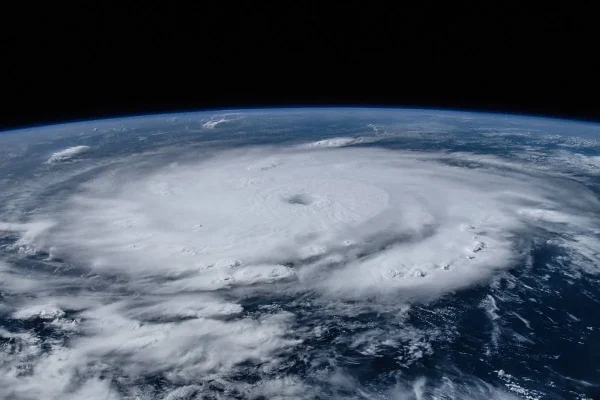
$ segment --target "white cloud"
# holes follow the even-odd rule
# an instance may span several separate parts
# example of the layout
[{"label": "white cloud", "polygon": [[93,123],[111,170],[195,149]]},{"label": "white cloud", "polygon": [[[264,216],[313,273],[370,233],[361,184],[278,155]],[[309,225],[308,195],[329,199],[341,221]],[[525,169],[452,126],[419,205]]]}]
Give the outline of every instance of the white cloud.
[{"label": "white cloud", "polygon": [[97,378],[94,378],[87,381],[77,390],[66,397],[68,399],[77,400],[81,399],[98,400],[119,400],[123,398],[110,386],[110,382],[107,380],[101,380]]},{"label": "white cloud", "polygon": [[52,320],[64,316],[64,311],[59,307],[53,304],[38,304],[27,307],[21,308],[16,312],[14,313],[13,317],[17,319],[22,319],[24,320],[36,318],[46,319],[50,319]]},{"label": "white cloud", "polygon": [[202,125],[204,128],[211,129],[215,128],[218,125],[228,121],[228,120],[224,118],[220,118],[222,119],[208,121],[206,122]]},{"label": "white cloud", "polygon": [[315,148],[332,148],[349,146],[355,144],[372,142],[378,140],[375,138],[363,138],[359,137],[355,138],[347,137],[341,137],[337,138],[333,138],[325,139],[310,143],[302,147]]},{"label": "white cloud", "polygon": [[47,162],[51,164],[54,163],[58,163],[62,162],[67,161],[73,158],[89,151],[92,148],[89,146],[79,145],[81,146],[76,146],[72,147],[53,153]]},{"label": "white cloud", "polygon": [[[13,319],[35,321],[64,339],[46,339],[22,332],[0,331],[3,336],[11,335],[23,350],[17,355],[4,350],[0,371],[0,389],[19,398],[127,398],[110,381],[116,376],[125,388],[140,385],[136,378],[159,375],[173,386],[156,398],[174,399],[190,397],[205,390],[201,384],[213,379],[257,396],[288,398],[314,397],[319,390],[297,378],[276,372],[288,353],[304,351],[303,342],[328,330],[326,325],[303,330],[296,325],[297,316],[276,307],[257,309],[247,305],[256,295],[291,296],[310,292],[314,305],[327,316],[352,315],[365,306],[359,301],[369,298],[369,307],[379,311],[393,306],[396,314],[404,304],[431,299],[473,285],[527,258],[530,244],[522,238],[543,230],[567,237],[559,245],[581,255],[577,263],[591,266],[598,262],[597,218],[600,202],[582,185],[482,156],[400,152],[370,148],[335,148],[357,142],[353,139],[285,149],[258,148],[224,152],[197,163],[180,163],[162,167],[140,157],[141,169],[134,160],[116,165],[80,186],[77,193],[26,223],[0,223],[0,230],[21,236],[14,246],[34,254],[43,251],[61,255],[71,266],[53,270],[50,256],[48,269],[27,270],[7,262],[0,264],[0,287],[8,299],[6,307]],[[432,351],[429,339],[442,333],[398,329],[390,336],[384,328],[371,328],[360,335],[340,339],[363,354],[379,354],[388,345],[406,345],[406,366]],[[231,383],[232,377],[248,364],[263,378],[258,385]],[[486,385],[469,392],[475,398],[485,398],[485,392],[500,398],[505,395]],[[346,376],[323,372],[321,381],[345,386]],[[348,299],[358,301],[350,308],[342,302]],[[414,396],[420,385],[406,389]],[[29,375],[17,372],[29,367]]]},{"label": "white cloud", "polygon": [[[46,241],[57,249],[69,249],[73,257],[90,260],[90,266],[97,271],[117,271],[137,276],[157,276],[187,274],[186,278],[165,284],[164,289],[170,287],[205,290],[298,277],[303,284],[339,294],[345,291],[361,296],[364,292],[396,290],[440,293],[473,283],[500,268],[510,267],[520,255],[520,246],[513,236],[542,222],[556,222],[581,231],[592,223],[578,216],[579,210],[569,209],[569,202],[592,210],[599,206],[583,187],[563,186],[548,179],[499,168],[466,168],[438,163],[434,157],[371,149],[333,149],[326,151],[282,151],[276,163],[269,163],[269,168],[247,168],[270,158],[259,150],[225,154],[200,164],[174,166],[130,181],[119,175],[120,184],[107,177],[89,183],[87,191],[70,199]],[[293,271],[280,265],[312,256],[318,261]],[[343,260],[345,267],[329,272],[326,256]],[[169,193],[155,194],[156,181],[169,188]],[[238,265],[232,266],[222,262],[229,259],[238,260]],[[573,188],[581,193],[575,201],[571,195]],[[355,245],[343,246],[348,239]],[[373,255],[360,257],[365,252]]]},{"label": "white cloud", "polygon": [[243,114],[237,113],[227,113],[213,116],[210,120],[202,124],[202,127],[206,129],[214,129],[215,127],[224,123],[234,121],[243,118]]}]

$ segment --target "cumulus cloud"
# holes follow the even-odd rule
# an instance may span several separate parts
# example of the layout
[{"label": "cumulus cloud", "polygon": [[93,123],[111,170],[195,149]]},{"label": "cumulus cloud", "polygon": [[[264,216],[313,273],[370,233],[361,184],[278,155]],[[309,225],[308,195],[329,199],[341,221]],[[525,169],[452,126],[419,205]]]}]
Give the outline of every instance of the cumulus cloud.
[{"label": "cumulus cloud", "polygon": [[[0,387],[15,398],[63,398],[67,395],[91,398],[119,398],[126,388],[144,387],[149,376],[160,376],[167,384],[163,399],[192,398],[212,384],[221,384],[223,392],[239,390],[271,398],[312,398],[315,388],[285,374],[284,354],[298,352],[307,338],[320,337],[326,328],[298,329],[296,313],[281,308],[279,298],[310,296],[311,307],[320,307],[318,313],[333,318],[345,314],[344,301],[369,300],[368,306],[380,311],[393,304],[397,308],[404,304],[429,300],[474,285],[527,259],[534,235],[569,233],[562,245],[588,249],[580,262],[594,264],[598,242],[594,235],[600,203],[583,185],[479,156],[403,152],[371,148],[341,148],[357,141],[334,139],[315,145],[279,149],[257,148],[222,152],[200,161],[175,164],[137,167],[136,161],[116,165],[80,186],[74,195],[27,223],[0,223],[0,230],[20,236],[12,245],[43,257],[50,269],[53,257],[66,259],[71,267],[57,267],[51,274],[41,268],[32,272],[7,262],[0,266],[9,315],[15,320],[35,322],[55,333],[51,343],[22,333],[2,332],[37,356],[34,361],[23,352],[0,363]],[[386,337],[386,330],[371,329],[349,340],[351,347],[365,354],[376,354],[389,343],[406,345],[406,365],[432,350],[424,339],[440,332],[402,331]],[[334,382],[343,392],[345,377],[322,372],[318,382]],[[250,373],[263,377],[258,384],[236,382],[234,377]],[[497,399],[504,395],[484,385],[471,393],[476,399],[492,392]],[[254,299],[266,294],[275,299],[269,308],[261,308]],[[408,390],[418,398],[422,392],[418,384]],[[33,287],[40,290],[29,296],[20,295]],[[347,313],[361,312],[359,301]]]}]

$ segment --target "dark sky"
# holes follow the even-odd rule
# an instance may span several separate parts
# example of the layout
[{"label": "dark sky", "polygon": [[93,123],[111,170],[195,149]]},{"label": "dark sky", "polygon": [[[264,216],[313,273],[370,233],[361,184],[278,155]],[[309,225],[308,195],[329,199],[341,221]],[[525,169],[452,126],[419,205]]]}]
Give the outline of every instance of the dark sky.
[{"label": "dark sky", "polygon": [[93,2],[74,8],[54,4],[41,6],[28,3],[3,11],[0,68],[2,103],[0,129],[89,118],[211,108],[311,105],[373,105],[452,108],[533,114],[600,120],[600,99],[596,40],[600,35],[591,9],[525,9],[491,1],[477,7],[440,6],[420,1],[418,6],[380,5],[370,2],[355,3],[293,2],[288,5],[270,5],[197,2],[195,7],[157,1],[127,3]]}]

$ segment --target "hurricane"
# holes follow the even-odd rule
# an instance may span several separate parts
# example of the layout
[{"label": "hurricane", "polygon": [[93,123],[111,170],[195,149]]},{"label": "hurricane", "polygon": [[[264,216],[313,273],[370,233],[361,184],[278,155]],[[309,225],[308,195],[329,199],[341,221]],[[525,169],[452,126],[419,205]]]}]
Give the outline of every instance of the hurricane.
[{"label": "hurricane", "polygon": [[593,398],[600,394],[600,322],[596,316],[600,300],[600,125],[537,118],[426,110],[344,109],[292,109],[187,113],[84,122],[0,133],[0,395],[8,399],[493,399]]}]

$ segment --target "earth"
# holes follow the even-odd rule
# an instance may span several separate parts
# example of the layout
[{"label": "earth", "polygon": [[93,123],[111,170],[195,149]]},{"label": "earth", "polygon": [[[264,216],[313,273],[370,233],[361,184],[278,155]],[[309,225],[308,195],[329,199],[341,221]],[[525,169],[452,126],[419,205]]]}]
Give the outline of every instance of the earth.
[{"label": "earth", "polygon": [[448,399],[594,399],[600,394],[600,124],[507,115],[425,110],[344,108],[215,111],[80,122],[0,133],[0,398],[10,399]]}]

